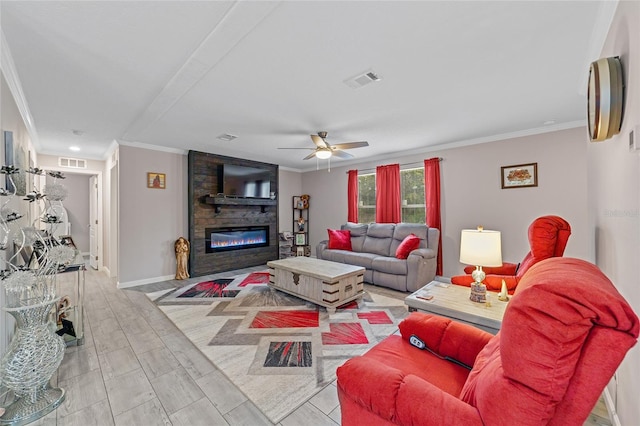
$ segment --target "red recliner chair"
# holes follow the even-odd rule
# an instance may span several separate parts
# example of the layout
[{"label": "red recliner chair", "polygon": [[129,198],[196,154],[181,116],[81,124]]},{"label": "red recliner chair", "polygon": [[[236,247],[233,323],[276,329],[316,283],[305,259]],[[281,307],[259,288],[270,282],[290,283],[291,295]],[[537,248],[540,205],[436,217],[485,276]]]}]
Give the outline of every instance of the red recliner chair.
[{"label": "red recliner chair", "polygon": [[[503,278],[510,293],[514,291],[519,281],[528,269],[535,264],[543,260],[554,257],[562,257],[571,232],[570,224],[561,217],[551,215],[540,217],[534,220],[528,228],[528,237],[531,249],[521,263],[517,264],[505,262],[501,267],[483,267],[486,277],[484,282],[488,290],[500,291]],[[464,271],[467,275],[452,276],[451,283],[458,285],[470,286],[474,281],[470,274],[475,270],[475,265],[465,267]]]},{"label": "red recliner chair", "polygon": [[[636,344],[640,328],[638,317],[613,285],[595,265],[579,259],[553,258],[535,264],[521,280],[507,307],[500,332],[495,337],[477,328],[442,317],[414,312],[400,324],[400,335],[390,335],[363,355],[350,359],[337,369],[337,386],[343,426],[437,425],[501,425],[538,426],[582,425],[629,349]],[[420,349],[410,344],[412,335],[421,340],[429,349]]]}]

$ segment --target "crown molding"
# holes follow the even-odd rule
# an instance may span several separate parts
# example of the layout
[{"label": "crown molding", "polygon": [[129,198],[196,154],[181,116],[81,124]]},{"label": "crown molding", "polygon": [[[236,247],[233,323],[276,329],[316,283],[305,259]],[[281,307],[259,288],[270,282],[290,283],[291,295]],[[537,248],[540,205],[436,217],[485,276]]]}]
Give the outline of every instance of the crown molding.
[{"label": "crown molding", "polygon": [[[586,118],[583,120],[579,120],[541,127],[512,132],[477,138],[453,142],[432,146],[428,149],[420,151],[422,152],[427,152],[473,145],[523,137],[532,136],[548,133],[580,127],[587,127]],[[408,153],[411,154],[410,150]]]},{"label": "crown molding", "polygon": [[188,155],[188,150],[178,148],[174,148],[144,143],[132,141],[122,140],[115,141],[120,145],[133,147],[151,150],[164,152],[177,154],[184,155]]},{"label": "crown molding", "polygon": [[[108,155],[105,156],[105,160],[111,156],[113,152],[119,145],[128,146],[145,149],[164,152],[177,154],[182,155],[188,155],[189,150],[173,148],[138,142],[121,140],[113,142],[107,151]],[[304,170],[278,165],[278,169],[281,171],[287,171],[291,172],[302,173]]]},{"label": "crown molding", "polygon": [[21,116],[36,152],[40,151],[41,147],[34,121],[29,109],[15,65],[10,49],[3,31],[0,30],[0,67]]},{"label": "crown molding", "polygon": [[111,162],[111,164],[113,164],[117,162],[117,158],[115,161],[112,161],[112,157],[118,148],[119,144],[118,144],[117,140],[114,139],[110,144],[105,153],[103,157],[103,161]]},{"label": "crown molding", "polygon": [[292,168],[284,166],[282,166],[278,165],[278,169],[281,171],[285,171],[292,172],[300,173],[303,171],[300,169]]},{"label": "crown molding", "polygon": [[[502,140],[511,139],[548,133],[580,127],[586,127],[586,117],[585,120],[579,120],[547,126],[500,134],[439,144],[421,148],[393,153],[386,153],[378,156],[343,162],[334,167],[345,167],[354,165],[379,161],[388,162],[390,158],[397,158],[423,154],[431,152],[480,144],[500,141]],[[301,170],[302,173],[316,171],[316,169],[309,168]]]}]

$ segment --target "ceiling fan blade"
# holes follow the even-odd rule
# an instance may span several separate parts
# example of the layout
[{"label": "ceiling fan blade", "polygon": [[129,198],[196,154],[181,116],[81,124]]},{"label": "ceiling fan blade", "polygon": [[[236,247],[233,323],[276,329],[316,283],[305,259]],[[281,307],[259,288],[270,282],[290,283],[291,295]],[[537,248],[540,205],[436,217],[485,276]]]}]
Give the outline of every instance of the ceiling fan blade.
[{"label": "ceiling fan blade", "polygon": [[354,156],[346,152],[342,151],[338,149],[334,149],[336,150],[332,150],[332,154],[340,158],[347,159],[354,158]]},{"label": "ceiling fan blade", "polygon": [[314,150],[315,151],[304,158],[303,159],[303,160],[307,160],[312,158],[316,156],[316,151]]},{"label": "ceiling fan blade", "polygon": [[329,146],[328,145],[320,136],[316,135],[310,135],[311,138],[313,142],[317,147],[322,148],[326,148]]},{"label": "ceiling fan blade", "polygon": [[360,141],[358,142],[352,142],[342,143],[330,146],[333,148],[340,149],[349,149],[369,146],[368,142],[364,141]]}]

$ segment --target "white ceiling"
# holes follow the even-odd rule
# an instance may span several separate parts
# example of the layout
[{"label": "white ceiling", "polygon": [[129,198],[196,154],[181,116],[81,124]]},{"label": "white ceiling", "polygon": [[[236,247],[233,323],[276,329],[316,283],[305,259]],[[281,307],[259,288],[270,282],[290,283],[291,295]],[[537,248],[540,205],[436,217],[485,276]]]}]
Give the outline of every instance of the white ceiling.
[{"label": "white ceiling", "polygon": [[[380,158],[402,151],[408,153],[485,140],[496,135],[515,135],[585,124],[585,85],[590,61],[597,59],[611,16],[611,2],[579,1],[488,2],[308,1],[131,1],[73,2],[1,1],[0,6],[4,46],[9,47],[37,133],[34,142],[39,153],[103,160],[112,141],[208,152],[262,161],[300,170],[316,169],[316,160],[301,161],[310,151],[276,149],[280,147],[312,148],[309,134],[327,130],[330,143],[366,140],[371,146],[350,151],[358,160]],[[343,80],[369,70],[376,72],[383,80],[354,90]],[[239,136],[230,143],[215,138],[224,132]],[[79,154],[68,151],[71,144],[81,147]],[[82,136],[73,135],[73,129],[85,132]],[[334,165],[350,163],[336,158]]]}]

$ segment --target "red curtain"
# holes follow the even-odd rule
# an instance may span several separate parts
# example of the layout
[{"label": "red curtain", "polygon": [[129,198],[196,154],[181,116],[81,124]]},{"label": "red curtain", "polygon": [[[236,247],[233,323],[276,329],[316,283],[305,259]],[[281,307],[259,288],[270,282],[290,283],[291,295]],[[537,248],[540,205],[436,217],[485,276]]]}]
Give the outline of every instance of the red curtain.
[{"label": "red curtain", "polygon": [[376,223],[397,223],[401,222],[400,177],[400,164],[384,165],[376,167]]},{"label": "red curtain", "polygon": [[436,274],[442,277],[442,235],[440,197],[440,175],[439,158],[431,158],[424,161],[425,196],[426,212],[426,224],[430,227],[437,228],[440,232],[438,245],[437,264]]},{"label": "red curtain", "polygon": [[358,174],[357,170],[349,170],[348,173],[348,219],[347,217],[348,222],[358,223]]}]

